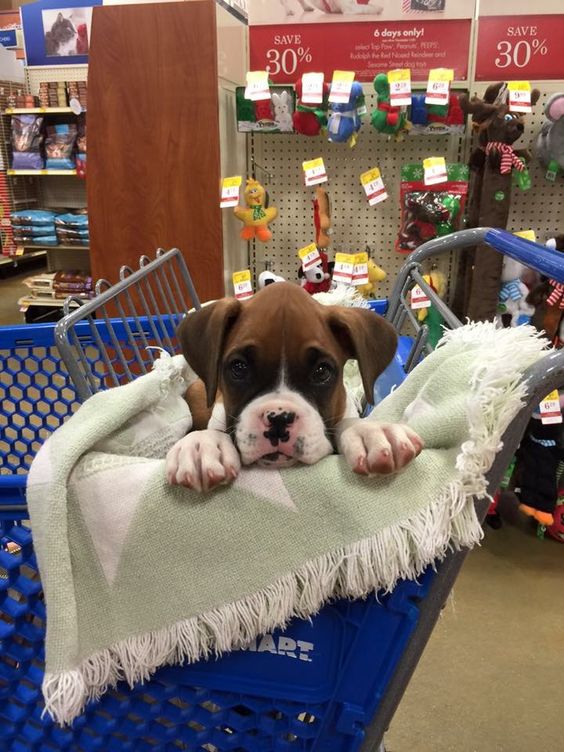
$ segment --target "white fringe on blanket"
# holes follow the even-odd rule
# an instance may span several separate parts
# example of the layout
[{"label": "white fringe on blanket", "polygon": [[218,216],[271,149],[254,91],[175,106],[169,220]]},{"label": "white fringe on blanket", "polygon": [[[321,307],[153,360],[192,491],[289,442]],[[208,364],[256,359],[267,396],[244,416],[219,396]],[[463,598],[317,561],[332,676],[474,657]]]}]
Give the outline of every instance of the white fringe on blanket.
[{"label": "white fringe on blanket", "polygon": [[[78,669],[44,675],[45,710],[60,724],[67,724],[82,712],[86,702],[98,698],[119,681],[124,679],[132,686],[147,679],[164,664],[193,663],[203,658],[246,647],[257,636],[285,626],[294,617],[308,618],[333,598],[363,598],[377,590],[391,591],[399,580],[417,578],[426,567],[444,558],[448,551],[478,544],[483,534],[475,513],[474,499],[487,496],[486,473],[502,445],[501,436],[523,404],[525,386],[518,373],[547,347],[547,342],[533,335],[527,341],[517,329],[494,330],[491,324],[476,323],[447,333],[439,346],[453,340],[475,346],[478,340],[485,349],[485,361],[469,385],[468,414],[470,439],[463,444],[456,462],[460,475],[430,505],[407,520],[383,530],[374,536],[312,560],[264,589],[230,604],[150,633],[128,638],[85,659]],[[517,375],[508,378],[508,361]]]}]

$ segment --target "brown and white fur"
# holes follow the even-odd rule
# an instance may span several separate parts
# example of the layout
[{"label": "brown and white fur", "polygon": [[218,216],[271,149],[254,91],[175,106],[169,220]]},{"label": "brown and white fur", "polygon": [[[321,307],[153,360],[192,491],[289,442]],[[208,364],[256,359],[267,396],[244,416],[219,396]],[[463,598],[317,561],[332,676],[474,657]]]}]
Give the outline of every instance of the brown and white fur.
[{"label": "brown and white fur", "polygon": [[381,14],[383,9],[381,5],[363,4],[356,3],[356,0],[280,0],[288,16],[294,15],[294,10],[292,6],[295,4],[299,5],[304,12],[315,10],[328,14],[359,15],[377,15]]},{"label": "brown and white fur", "polygon": [[[355,472],[364,474],[397,472],[422,449],[422,440],[406,426],[359,419],[354,403],[347,395],[343,381],[343,368],[347,359],[357,359],[367,400],[371,402],[374,381],[394,356],[397,338],[392,326],[368,309],[321,305],[297,285],[283,282],[265,287],[248,301],[225,298],[188,315],[179,327],[178,336],[186,359],[203,383],[197,382],[188,398],[192,406],[205,391],[208,409],[213,407],[206,428],[189,433],[172,447],[167,456],[166,469],[168,482],[204,491],[237,478],[241,465],[253,464],[281,468],[300,463],[313,464],[338,449]],[[194,422],[205,420],[201,403]]]}]

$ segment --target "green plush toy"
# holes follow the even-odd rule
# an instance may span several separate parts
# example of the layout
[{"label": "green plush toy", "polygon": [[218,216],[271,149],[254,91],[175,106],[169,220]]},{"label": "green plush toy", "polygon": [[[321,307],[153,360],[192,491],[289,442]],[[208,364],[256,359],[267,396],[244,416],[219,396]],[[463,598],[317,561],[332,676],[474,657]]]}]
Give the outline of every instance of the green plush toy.
[{"label": "green plush toy", "polygon": [[376,75],[373,85],[378,97],[377,109],[373,110],[371,114],[371,122],[373,126],[378,132],[390,135],[397,135],[408,128],[406,113],[398,106],[392,106],[390,103],[390,90],[387,73],[381,73]]}]

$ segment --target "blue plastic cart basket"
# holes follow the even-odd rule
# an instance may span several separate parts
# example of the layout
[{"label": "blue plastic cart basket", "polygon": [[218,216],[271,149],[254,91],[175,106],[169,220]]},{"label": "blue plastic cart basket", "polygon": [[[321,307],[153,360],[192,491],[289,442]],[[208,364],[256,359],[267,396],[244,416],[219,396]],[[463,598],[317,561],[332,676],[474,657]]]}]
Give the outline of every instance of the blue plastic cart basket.
[{"label": "blue plastic cart basket", "polygon": [[[384,734],[463,561],[464,552],[452,554],[434,571],[428,570],[418,582],[401,582],[392,593],[355,602],[340,601],[326,607],[310,622],[295,620],[285,632],[262,636],[246,650],[196,665],[162,669],[148,682],[132,689],[122,684],[88,707],[70,728],[61,729],[42,716],[41,682],[43,675],[45,610],[25,505],[25,475],[38,445],[93,391],[130,380],[151,366],[151,346],[174,348],[174,328],[191,301],[199,306],[179,251],[172,251],[149,263],[144,257],[140,271],[122,270],[121,283],[109,289],[100,284],[98,297],[56,325],[37,325],[0,328],[0,449],[3,459],[0,481],[0,749],[6,752],[56,752],[60,750],[114,752],[175,752],[179,750],[254,752],[309,750],[333,752],[380,749]],[[420,283],[421,263],[428,256],[483,240],[513,254],[538,253],[538,246],[502,233],[486,230],[460,233],[426,245],[409,258],[390,301],[388,316],[402,326],[409,317],[407,299],[411,285]],[[495,490],[523,431],[533,406],[552,388],[564,382],[564,358],[555,353],[528,374],[529,404],[505,436],[505,445],[490,472],[490,489]],[[398,354],[376,391],[381,395],[405,376],[405,362],[415,363],[425,350],[425,331],[416,325],[415,337],[401,343],[411,351]],[[559,263],[548,273],[564,282],[564,264]],[[543,253],[543,262],[532,264],[544,271],[556,260]],[[449,324],[459,324],[450,313]],[[479,506],[484,515],[487,502]]]}]

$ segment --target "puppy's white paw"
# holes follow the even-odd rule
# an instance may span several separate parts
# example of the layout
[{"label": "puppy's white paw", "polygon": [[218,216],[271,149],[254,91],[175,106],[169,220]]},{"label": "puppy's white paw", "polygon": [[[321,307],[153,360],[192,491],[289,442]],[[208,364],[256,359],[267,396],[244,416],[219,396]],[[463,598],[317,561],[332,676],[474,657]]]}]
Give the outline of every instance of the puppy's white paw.
[{"label": "puppy's white paw", "polygon": [[166,461],[166,473],[167,481],[173,485],[181,485],[199,491],[208,491],[219,485],[232,482],[238,475],[240,468],[240,458],[237,450],[228,434],[221,431],[210,429],[191,432],[174,444],[167,454]]},{"label": "puppy's white paw", "polygon": [[422,439],[408,426],[401,424],[382,424],[373,420],[360,419],[350,422],[341,432],[338,440],[339,450],[345,457],[348,463],[355,473],[364,475],[377,474],[387,474],[399,471],[420,453],[424,445]]}]

